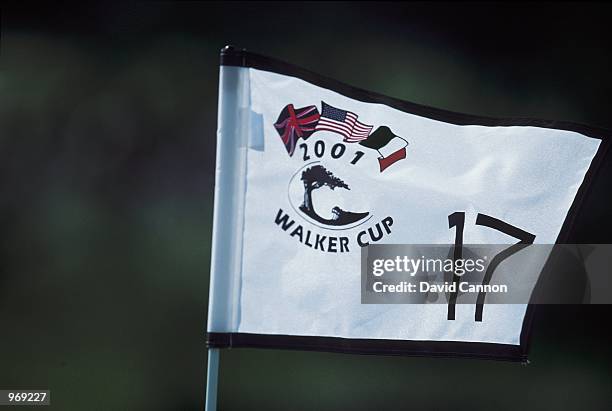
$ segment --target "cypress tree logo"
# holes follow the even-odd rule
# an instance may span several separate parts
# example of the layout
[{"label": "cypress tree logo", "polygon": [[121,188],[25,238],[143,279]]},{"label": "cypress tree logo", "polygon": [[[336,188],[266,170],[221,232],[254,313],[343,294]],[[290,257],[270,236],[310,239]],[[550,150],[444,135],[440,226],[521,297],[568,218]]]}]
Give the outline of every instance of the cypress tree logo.
[{"label": "cypress tree logo", "polygon": [[356,212],[346,211],[338,206],[334,206],[331,211],[333,215],[332,219],[322,217],[317,213],[313,203],[312,195],[313,191],[324,187],[328,187],[332,190],[337,188],[350,190],[349,186],[342,180],[334,175],[323,166],[318,164],[306,168],[301,173],[301,180],[304,186],[304,202],[299,206],[299,210],[312,219],[322,224],[330,226],[344,226],[349,225],[364,219],[371,213],[367,212]]}]

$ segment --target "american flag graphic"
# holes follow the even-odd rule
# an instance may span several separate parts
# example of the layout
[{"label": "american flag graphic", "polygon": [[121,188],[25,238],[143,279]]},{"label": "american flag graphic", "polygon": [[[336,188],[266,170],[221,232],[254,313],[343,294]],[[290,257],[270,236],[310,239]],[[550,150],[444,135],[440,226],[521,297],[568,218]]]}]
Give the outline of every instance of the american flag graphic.
[{"label": "american flag graphic", "polygon": [[320,118],[315,130],[318,131],[329,131],[341,134],[344,138],[344,142],[358,142],[367,139],[373,127],[362,123],[357,120],[358,116],[354,113],[336,108],[322,101],[322,110]]},{"label": "american flag graphic", "polygon": [[315,126],[320,117],[316,106],[309,106],[297,109],[292,104],[288,104],[281,112],[277,121],[274,125],[282,140],[290,157],[294,153],[298,138],[302,138],[305,140],[316,131]]}]

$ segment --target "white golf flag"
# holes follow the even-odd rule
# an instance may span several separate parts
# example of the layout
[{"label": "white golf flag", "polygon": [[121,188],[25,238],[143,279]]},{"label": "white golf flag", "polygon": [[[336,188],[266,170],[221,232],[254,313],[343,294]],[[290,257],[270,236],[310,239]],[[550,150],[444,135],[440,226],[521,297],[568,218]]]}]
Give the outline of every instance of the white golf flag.
[{"label": "white golf flag", "polygon": [[564,240],[570,231],[572,218],[608,143],[602,130],[574,124],[533,120],[481,118],[429,108],[360,90],[279,61],[227,47],[221,57],[213,246],[207,341],[210,347],[265,347],[367,353],[456,356],[525,360],[531,311],[527,304],[489,304],[480,322],[474,320],[474,306],[457,305],[454,318],[449,319],[447,306],[440,304],[361,304],[361,248],[369,244],[452,244],[456,234],[449,226],[449,219],[461,214],[464,244],[513,244],[518,240],[501,230],[490,229],[492,221],[512,227],[529,237],[529,242],[548,245]]}]

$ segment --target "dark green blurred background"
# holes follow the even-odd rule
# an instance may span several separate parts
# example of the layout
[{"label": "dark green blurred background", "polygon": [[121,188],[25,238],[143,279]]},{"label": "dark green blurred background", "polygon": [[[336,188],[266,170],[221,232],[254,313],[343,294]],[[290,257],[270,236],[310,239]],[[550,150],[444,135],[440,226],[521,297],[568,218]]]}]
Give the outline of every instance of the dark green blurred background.
[{"label": "dark green blurred background", "polygon": [[[51,388],[53,410],[200,409],[203,404],[206,362],[204,340],[207,305],[213,193],[219,49],[227,43],[286,60],[359,87],[424,104],[481,115],[541,117],[582,122],[612,128],[611,6],[588,4],[492,4],[280,3],[141,3],[77,5],[3,4],[0,54],[0,388]],[[381,357],[266,350],[234,350],[222,352],[218,406],[223,410],[348,410],[419,409],[486,410],[543,409],[566,410],[612,409],[612,364],[609,307],[545,307],[537,313],[530,366],[483,361]],[[611,169],[609,162],[596,181],[573,236],[575,242],[612,244]]]}]

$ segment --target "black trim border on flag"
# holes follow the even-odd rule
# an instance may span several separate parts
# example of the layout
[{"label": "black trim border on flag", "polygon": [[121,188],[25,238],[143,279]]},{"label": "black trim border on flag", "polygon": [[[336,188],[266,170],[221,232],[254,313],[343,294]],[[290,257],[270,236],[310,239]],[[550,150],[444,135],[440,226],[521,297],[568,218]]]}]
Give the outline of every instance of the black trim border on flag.
[{"label": "black trim border on flag", "polygon": [[[369,103],[383,104],[414,115],[458,125],[503,126],[528,126],[573,131],[602,141],[569,210],[555,243],[568,243],[571,238],[575,219],[595,177],[599,171],[611,144],[612,131],[602,128],[589,126],[572,122],[526,118],[498,118],[470,115],[417,104],[357,88],[288,63],[233,47],[228,45],[221,50],[220,66],[233,66],[253,68],[298,78],[320,87],[332,90],[350,98]],[[377,339],[360,339],[333,337],[238,333],[207,332],[206,343],[209,348],[262,348],[366,354],[491,359],[504,361],[527,362],[533,318],[536,306],[529,303],[524,317],[519,345],[476,342],[399,340]]]},{"label": "black trim border on flag", "polygon": [[211,332],[207,334],[208,347],[217,348],[228,347],[290,349],[360,354],[381,355],[444,357],[461,357],[504,360],[509,361],[527,361],[526,353],[521,353],[521,347],[517,345],[487,343],[402,340],[378,339],[360,339],[333,337],[255,334],[245,333],[219,333]]}]

